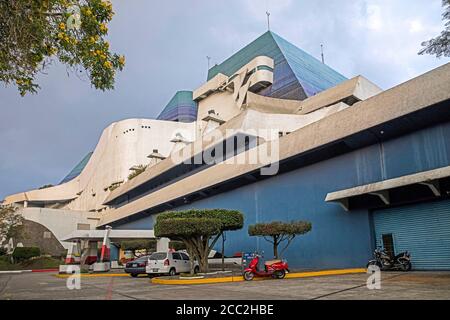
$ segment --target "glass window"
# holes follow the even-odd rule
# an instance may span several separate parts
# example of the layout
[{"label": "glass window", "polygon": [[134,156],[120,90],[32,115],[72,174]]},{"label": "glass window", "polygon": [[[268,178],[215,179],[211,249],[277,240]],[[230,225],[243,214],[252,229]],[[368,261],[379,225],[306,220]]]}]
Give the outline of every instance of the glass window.
[{"label": "glass window", "polygon": [[189,260],[189,256],[188,255],[184,253],[180,253],[180,254],[184,261],[185,260]]},{"label": "glass window", "polygon": [[149,258],[149,256],[144,256],[140,257],[133,261],[136,262],[144,262],[148,260]]},{"label": "glass window", "polygon": [[274,71],[273,68],[272,68],[268,66],[262,65],[263,66],[259,66],[258,65],[257,70],[265,70],[273,72]]},{"label": "glass window", "polygon": [[151,260],[163,260],[167,258],[167,253],[161,252],[156,252],[158,253],[154,253],[148,258]]},{"label": "glass window", "polygon": [[173,253],[172,256],[174,260],[182,260],[181,255],[178,253]]}]

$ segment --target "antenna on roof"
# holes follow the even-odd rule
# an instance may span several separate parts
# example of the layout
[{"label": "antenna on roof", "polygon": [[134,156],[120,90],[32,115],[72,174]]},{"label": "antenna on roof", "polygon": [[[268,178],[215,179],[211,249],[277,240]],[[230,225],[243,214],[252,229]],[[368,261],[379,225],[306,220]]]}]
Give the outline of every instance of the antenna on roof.
[{"label": "antenna on roof", "polygon": [[270,12],[268,11],[266,11],[267,19],[267,23],[268,31],[270,31]]},{"label": "antenna on roof", "polygon": [[324,53],[323,48],[323,44],[321,44],[321,53],[322,63],[325,64]]}]

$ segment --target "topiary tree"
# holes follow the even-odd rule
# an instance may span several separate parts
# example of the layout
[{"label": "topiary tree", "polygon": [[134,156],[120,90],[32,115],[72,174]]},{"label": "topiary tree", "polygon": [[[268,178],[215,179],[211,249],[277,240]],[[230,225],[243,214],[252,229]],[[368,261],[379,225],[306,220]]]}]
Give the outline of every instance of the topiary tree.
[{"label": "topiary tree", "polygon": [[231,231],[243,228],[243,215],[239,211],[219,209],[205,209],[203,210],[192,210],[173,212],[166,212],[159,215],[154,228],[155,235],[158,237],[166,237],[175,240],[183,241],[185,245],[191,261],[191,274],[194,274],[194,258],[199,262],[200,271],[204,272],[208,272],[208,257],[210,252],[224,231]]},{"label": "topiary tree", "polygon": [[[267,241],[273,244],[273,253],[275,259],[279,259],[297,235],[302,235],[307,233],[312,230],[312,226],[310,222],[302,221],[294,221],[287,223],[285,222],[276,221],[268,223],[259,223],[254,225],[250,225],[248,229],[249,236],[261,236]],[[283,242],[287,242],[285,246],[279,255],[278,246]]]},{"label": "topiary tree", "polygon": [[186,245],[181,241],[170,241],[169,244],[169,248],[174,250],[176,251],[187,250]]}]

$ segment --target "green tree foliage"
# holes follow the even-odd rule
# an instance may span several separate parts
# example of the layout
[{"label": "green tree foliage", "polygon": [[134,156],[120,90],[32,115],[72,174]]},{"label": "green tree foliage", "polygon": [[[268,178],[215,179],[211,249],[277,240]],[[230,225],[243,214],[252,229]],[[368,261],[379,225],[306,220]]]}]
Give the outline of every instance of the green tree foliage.
[{"label": "green tree foliage", "polygon": [[[208,267],[208,255],[224,231],[231,231],[243,228],[243,215],[239,211],[219,209],[206,209],[204,210],[192,210],[173,212],[167,212],[160,214],[154,227],[154,232],[157,237],[167,237],[173,240],[183,241],[190,256],[191,262],[195,259],[199,262],[200,270],[207,273]],[[191,263],[191,273],[194,274],[193,265],[195,264]]]},{"label": "green tree foliage", "polygon": [[0,206],[0,244],[3,240],[8,241],[8,239],[16,237],[20,235],[22,231],[24,218],[21,214],[17,213],[17,208],[10,206]]},{"label": "green tree foliage", "polygon": [[132,180],[133,179],[144,172],[147,168],[147,166],[143,165],[136,165],[132,170],[133,172],[129,174],[128,179],[128,180]]},{"label": "green tree foliage", "polygon": [[48,184],[44,185],[40,187],[39,186],[39,190],[45,189],[53,187],[53,184]]},{"label": "green tree foliage", "polygon": [[[249,236],[261,236],[267,241],[273,244],[273,253],[275,258],[278,259],[285,251],[297,235],[302,235],[307,233],[312,230],[312,226],[310,222],[300,221],[293,221],[288,223],[277,221],[267,223],[261,223],[249,226],[248,230]],[[282,250],[280,254],[279,253],[278,247],[282,242],[286,242],[285,246]]]},{"label": "green tree foliage", "polygon": [[56,60],[66,65],[70,71],[81,77],[87,77],[96,89],[104,90],[113,89],[116,71],[123,69],[125,58],[110,51],[109,44],[105,39],[108,32],[107,24],[111,21],[113,14],[112,4],[106,0],[0,0],[0,81],[6,84],[15,83],[22,96],[28,93],[36,93],[39,86],[35,81],[37,74],[45,72],[49,65]]},{"label": "green tree foliage", "polygon": [[443,56],[450,57],[450,0],[442,0],[442,4],[444,8],[444,12],[442,16],[445,23],[445,28],[438,37],[429,40],[422,43],[423,48],[418,54],[427,54],[436,55],[438,58]]},{"label": "green tree foliage", "polygon": [[14,261],[18,262],[22,262],[34,257],[38,257],[41,255],[40,248],[36,247],[16,247],[12,255],[14,259]]},{"label": "green tree foliage", "polygon": [[185,243],[181,241],[170,241],[169,244],[169,248],[170,248],[176,251],[185,250],[187,249]]}]

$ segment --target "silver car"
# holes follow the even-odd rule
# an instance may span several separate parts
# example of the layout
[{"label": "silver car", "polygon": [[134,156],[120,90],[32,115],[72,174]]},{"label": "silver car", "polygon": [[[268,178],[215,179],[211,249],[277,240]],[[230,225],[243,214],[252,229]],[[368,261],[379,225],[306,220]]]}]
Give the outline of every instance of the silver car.
[{"label": "silver car", "polygon": [[[187,253],[179,251],[174,252],[156,252],[150,255],[148,261],[146,268],[146,273],[149,275],[154,275],[165,274],[173,276],[179,273],[189,273],[191,269],[191,263],[187,254]],[[199,266],[197,262],[194,262],[194,270],[196,274],[199,270]]]}]

